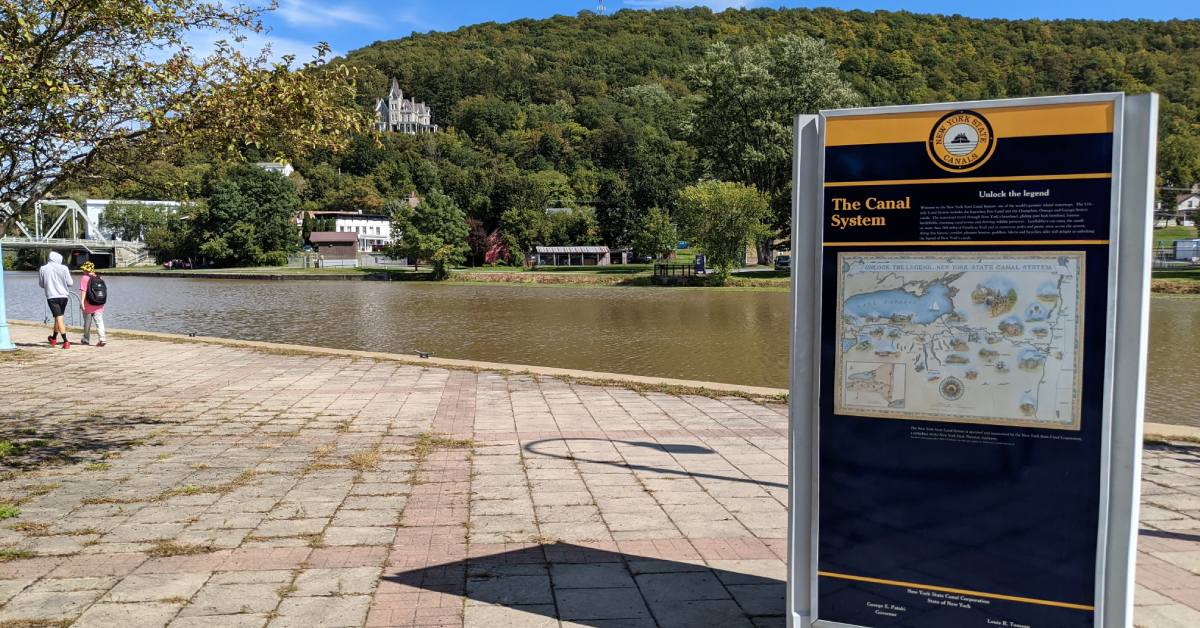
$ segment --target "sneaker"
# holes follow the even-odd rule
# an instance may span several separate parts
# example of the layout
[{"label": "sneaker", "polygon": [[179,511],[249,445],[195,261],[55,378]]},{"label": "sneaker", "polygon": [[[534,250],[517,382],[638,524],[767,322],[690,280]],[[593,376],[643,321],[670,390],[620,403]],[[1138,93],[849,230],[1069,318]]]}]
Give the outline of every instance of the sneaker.
[{"label": "sneaker", "polygon": [[69,341],[65,341],[61,344],[63,349],[68,349],[71,347],[71,343]]},{"label": "sneaker", "polygon": [[87,339],[82,339],[79,343],[79,344],[87,346],[90,345],[90,341]]},{"label": "sneaker", "polygon": [[56,336],[52,335],[48,337],[48,341],[51,347],[58,345],[57,344]]},{"label": "sneaker", "polygon": [[104,340],[98,342],[97,347],[103,347],[107,345],[106,341],[102,341]]}]

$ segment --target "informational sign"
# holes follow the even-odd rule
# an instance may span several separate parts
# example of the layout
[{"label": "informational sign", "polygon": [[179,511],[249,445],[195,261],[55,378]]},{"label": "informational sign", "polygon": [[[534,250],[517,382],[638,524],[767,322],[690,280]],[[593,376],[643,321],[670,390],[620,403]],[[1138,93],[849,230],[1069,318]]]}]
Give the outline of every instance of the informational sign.
[{"label": "informational sign", "polygon": [[789,607],[794,625],[936,628],[1059,628],[1128,625],[1131,612],[1141,408],[1143,389],[1156,98],[1098,95],[833,111],[797,120],[792,421],[792,523]]}]

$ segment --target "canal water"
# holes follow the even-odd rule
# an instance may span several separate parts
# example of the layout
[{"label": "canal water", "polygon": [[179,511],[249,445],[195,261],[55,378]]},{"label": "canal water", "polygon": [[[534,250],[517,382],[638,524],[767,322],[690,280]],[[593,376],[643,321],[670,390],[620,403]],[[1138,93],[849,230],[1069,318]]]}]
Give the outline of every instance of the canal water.
[{"label": "canal water", "polygon": [[[105,320],[112,327],[400,353],[430,352],[435,356],[778,387],[788,386],[788,294],[783,292],[662,288],[548,287],[497,285],[447,285],[399,282],[227,280],[109,276],[106,280],[111,294]],[[1154,298],[1152,303],[1150,372],[1147,401],[1148,420],[1200,426],[1200,333],[1200,298]],[[6,272],[9,318],[40,320],[49,315],[34,273]]]}]

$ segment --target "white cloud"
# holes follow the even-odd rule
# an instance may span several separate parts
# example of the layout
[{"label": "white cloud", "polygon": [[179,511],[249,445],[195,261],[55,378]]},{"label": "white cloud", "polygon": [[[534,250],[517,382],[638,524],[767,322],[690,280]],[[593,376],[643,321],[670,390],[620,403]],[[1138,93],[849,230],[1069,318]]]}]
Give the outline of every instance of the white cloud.
[{"label": "white cloud", "polygon": [[695,2],[688,2],[684,0],[623,0],[623,4],[631,7],[649,9],[659,8],[678,7],[705,6],[717,12],[732,8],[738,9],[751,7],[758,4],[761,0],[711,0]]},{"label": "white cloud", "polygon": [[328,26],[336,24],[349,24],[368,27],[377,27],[381,21],[379,17],[349,4],[326,3],[314,3],[307,0],[282,0],[275,12],[288,24],[302,26]]}]

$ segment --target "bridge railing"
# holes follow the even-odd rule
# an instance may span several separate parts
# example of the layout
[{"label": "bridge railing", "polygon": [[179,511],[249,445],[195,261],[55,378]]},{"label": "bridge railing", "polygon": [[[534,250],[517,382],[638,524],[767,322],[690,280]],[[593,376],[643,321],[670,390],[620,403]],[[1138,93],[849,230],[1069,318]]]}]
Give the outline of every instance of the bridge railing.
[{"label": "bridge railing", "polygon": [[19,247],[23,246],[52,247],[60,246],[64,247],[75,246],[106,248],[111,248],[117,246],[124,246],[137,247],[143,245],[139,243],[114,240],[90,239],[52,238],[30,238],[10,235],[0,238],[0,242],[5,246]]}]

